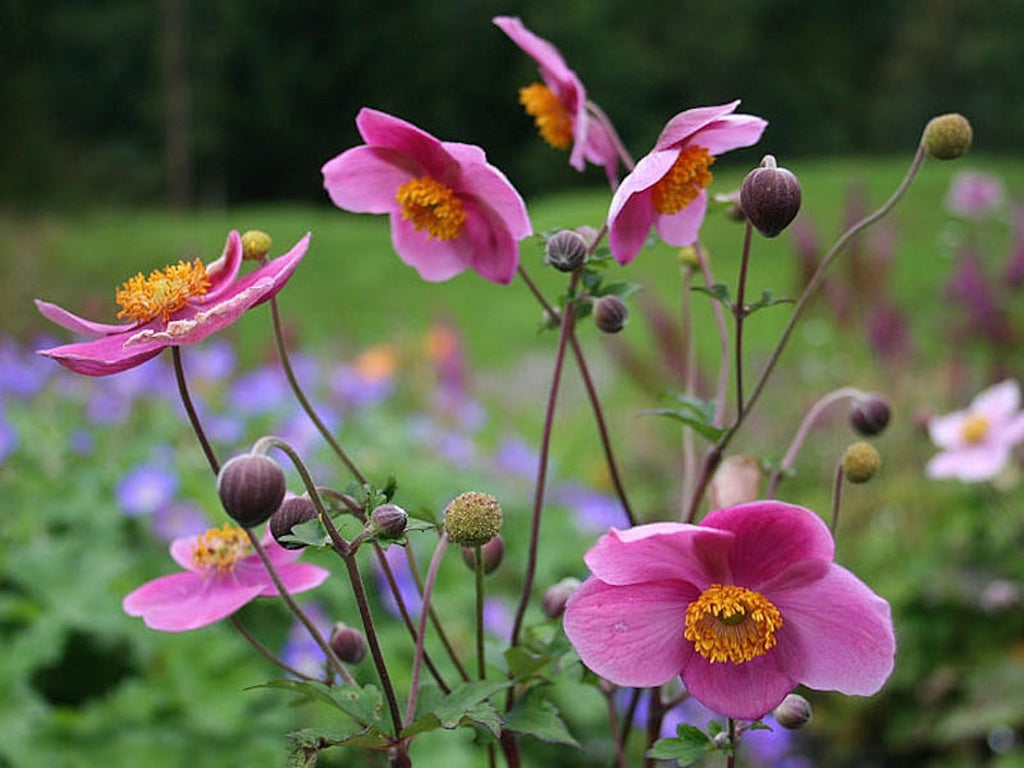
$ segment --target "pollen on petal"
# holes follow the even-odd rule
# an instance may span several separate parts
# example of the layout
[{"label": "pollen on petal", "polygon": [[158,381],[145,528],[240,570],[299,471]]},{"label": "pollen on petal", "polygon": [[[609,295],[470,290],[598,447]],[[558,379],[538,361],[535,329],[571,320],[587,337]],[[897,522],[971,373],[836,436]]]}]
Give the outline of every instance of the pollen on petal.
[{"label": "pollen on petal", "polygon": [[573,139],[573,124],[571,115],[558,97],[547,85],[535,83],[520,89],[519,100],[529,115],[534,118],[536,126],[543,139],[553,147],[559,149],[566,149],[571,146]]},{"label": "pollen on petal", "polygon": [[159,316],[166,324],[172,314],[185,307],[190,299],[204,295],[211,284],[205,268],[197,258],[192,264],[181,261],[162,270],[154,270],[147,278],[140,272],[122,285],[116,292],[116,302],[121,308],[116,317],[127,318],[143,324]]},{"label": "pollen on petal", "polygon": [[402,207],[402,217],[411,222],[417,231],[425,229],[430,237],[440,240],[452,240],[462,233],[467,216],[464,210],[462,201],[450,187],[430,177],[419,177],[400,186],[396,194],[396,200]]},{"label": "pollen on petal", "polygon": [[192,555],[192,560],[197,569],[206,572],[227,573],[233,570],[238,561],[252,552],[251,544],[247,535],[240,527],[226,524],[219,528],[213,528],[198,536]]},{"label": "pollen on petal", "polygon": [[708,169],[717,159],[705,148],[698,146],[690,146],[683,149],[668,173],[659,180],[652,189],[652,205],[657,212],[664,215],[673,215],[687,207],[712,181],[713,177]]},{"label": "pollen on petal", "polygon": [[775,633],[784,624],[777,607],[761,594],[739,586],[712,584],[686,610],[684,638],[694,643],[695,650],[712,663],[721,662],[743,663],[764,654],[777,644]]}]

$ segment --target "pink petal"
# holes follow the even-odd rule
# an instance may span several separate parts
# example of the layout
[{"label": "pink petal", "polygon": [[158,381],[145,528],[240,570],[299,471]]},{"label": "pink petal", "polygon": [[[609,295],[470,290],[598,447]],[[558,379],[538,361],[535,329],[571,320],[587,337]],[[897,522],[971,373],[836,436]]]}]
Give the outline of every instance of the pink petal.
[{"label": "pink petal", "polygon": [[509,284],[515,276],[519,263],[519,249],[517,240],[511,235],[505,223],[495,212],[483,206],[477,206],[466,203],[467,218],[463,237],[471,242],[471,259],[470,266],[485,279],[500,284]]},{"label": "pink petal", "polygon": [[392,212],[390,217],[392,241],[394,249],[403,262],[415,268],[422,279],[433,282],[438,282],[447,280],[465,270],[473,259],[472,244],[464,235],[450,240],[438,240],[429,236],[425,230],[416,230],[410,221],[403,219],[400,212]]},{"label": "pink petal", "polygon": [[465,200],[472,200],[492,211],[513,239],[517,241],[529,236],[533,231],[524,201],[516,189],[500,170],[486,163],[463,161],[459,185],[455,191]]},{"label": "pink petal", "polygon": [[396,194],[399,188],[410,180],[424,175],[424,169],[409,156],[392,149],[367,146],[363,145],[347,150],[323,165],[324,186],[333,203],[340,208],[357,213],[388,213],[397,208]]},{"label": "pink petal", "polygon": [[426,174],[440,181],[450,178],[457,169],[457,164],[445,151],[440,140],[408,122],[383,112],[363,107],[357,115],[356,124],[367,145],[395,150],[409,157],[411,161],[422,166]]},{"label": "pink petal", "polygon": [[170,553],[175,562],[184,569],[196,573],[202,572],[194,566],[193,557],[196,548],[199,536],[195,535],[190,536],[180,537],[173,540],[169,546]]},{"label": "pink petal", "polygon": [[104,337],[93,341],[69,344],[45,350],[39,350],[38,354],[51,358],[73,371],[81,374],[93,376],[106,376],[136,367],[159,354],[167,345],[162,343],[136,346],[128,349],[123,345],[130,337],[131,333],[122,333]]},{"label": "pink petal", "polygon": [[112,324],[93,322],[80,317],[54,304],[36,299],[35,304],[42,315],[51,321],[70,331],[92,337],[99,337],[112,334],[122,333],[135,327],[137,323]]},{"label": "pink petal", "polygon": [[229,234],[220,258],[206,266],[207,274],[211,281],[211,285],[203,299],[209,302],[214,301],[228,289],[237,276],[243,258],[243,249],[240,236],[237,231],[232,230]]},{"label": "pink petal", "polygon": [[970,413],[966,411],[958,411],[936,417],[929,420],[928,427],[930,438],[935,445],[941,448],[953,448],[963,443],[963,426]]},{"label": "pink petal", "polygon": [[192,573],[179,573],[161,577],[143,585],[125,597],[123,601],[123,609],[130,615],[142,617],[147,626],[159,630],[174,632],[191,630],[213,623],[233,613],[259,594],[260,588],[256,586],[240,586],[227,579],[210,578],[206,579]]},{"label": "pink petal", "polygon": [[815,514],[801,507],[774,501],[759,501],[714,511],[701,521],[701,526],[729,531],[736,534],[729,561],[735,584],[754,589],[800,560],[816,559],[831,562],[834,557],[834,542],[826,524]]},{"label": "pink petal", "polygon": [[554,83],[549,82],[549,86],[554,84],[562,86],[576,77],[569,68],[560,53],[554,45],[538,36],[527,28],[518,17],[499,16],[493,19],[493,23],[501,29],[528,55],[536,61],[542,72],[546,81],[550,78]]},{"label": "pink petal", "polygon": [[696,132],[720,118],[733,112],[740,105],[740,100],[736,100],[727,104],[690,109],[679,113],[669,120],[663,129],[655,145],[655,150],[664,150],[683,143]]},{"label": "pink petal", "polygon": [[963,446],[940,453],[933,457],[926,466],[926,475],[932,479],[956,478],[966,482],[977,482],[990,479],[999,473],[1011,458],[1010,449],[1005,445],[985,443],[975,445]]},{"label": "pink petal", "polygon": [[[650,193],[646,191],[623,197],[621,204],[609,219],[609,246],[614,257],[618,263],[625,265],[634,260],[645,244],[652,225],[655,219],[655,213],[650,200]],[[613,200],[613,208],[615,207],[618,194],[629,179],[628,175],[620,185]]]},{"label": "pink petal", "polygon": [[679,246],[691,245],[697,241],[700,228],[705,216],[708,201],[706,191],[702,190],[699,194],[690,204],[674,215],[656,215],[655,222],[658,233],[662,240],[670,245]]},{"label": "pink petal", "polygon": [[613,528],[596,543],[584,556],[584,560],[596,578],[610,585],[628,585],[646,582],[685,581],[701,590],[715,582],[730,582],[728,558],[734,537],[726,532],[682,523],[655,523],[633,527],[623,532]]},{"label": "pink petal", "polygon": [[[288,563],[277,567],[278,575],[290,594],[297,594],[320,586],[330,575],[329,571],[319,566],[305,563]],[[267,574],[261,596],[278,597],[279,591]]]},{"label": "pink petal", "polygon": [[682,670],[682,679],[688,691],[705,706],[724,716],[746,720],[757,720],[775,708],[795,686],[798,681],[789,675],[787,671],[780,668],[774,650],[740,665],[729,662],[712,663],[696,652],[692,653],[686,665]]},{"label": "pink petal", "polygon": [[767,121],[761,118],[745,114],[743,115],[728,115],[711,123],[700,130],[685,143],[689,145],[701,146],[707,149],[712,156],[717,156],[731,150],[756,144],[760,139],[767,126]]},{"label": "pink petal", "polygon": [[851,695],[872,695],[880,689],[894,669],[895,639],[888,603],[847,570],[833,564],[823,578],[798,588],[774,590],[765,596],[774,603],[782,615],[784,623],[778,634],[778,646],[800,656],[799,682],[816,689],[835,690]]},{"label": "pink petal", "polygon": [[1006,380],[984,390],[975,397],[969,408],[970,412],[980,414],[989,419],[991,423],[996,424],[1012,416],[1020,409],[1021,399],[1021,392],[1018,383],[1013,380]]},{"label": "pink petal", "polygon": [[1019,413],[1008,420],[998,424],[993,425],[992,430],[991,440],[1005,446],[1010,447],[1024,440],[1024,413]]},{"label": "pink petal", "polygon": [[644,687],[661,685],[679,673],[692,653],[692,646],[683,640],[686,606],[700,595],[698,590],[680,582],[665,582],[613,587],[591,576],[573,595],[568,602],[563,621],[565,632],[585,665],[599,675],[619,685]]}]

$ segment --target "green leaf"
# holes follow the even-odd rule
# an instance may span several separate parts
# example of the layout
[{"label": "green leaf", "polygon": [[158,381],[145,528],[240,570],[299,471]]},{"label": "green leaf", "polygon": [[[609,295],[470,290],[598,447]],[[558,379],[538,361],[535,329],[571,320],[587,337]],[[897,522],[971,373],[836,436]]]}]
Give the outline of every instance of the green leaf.
[{"label": "green leaf", "polygon": [[731,310],[733,307],[728,286],[721,283],[716,283],[709,287],[705,286],[691,286],[691,291],[704,294],[721,303]]},{"label": "green leaf", "polygon": [[537,685],[530,689],[505,716],[505,729],[532,736],[550,743],[557,743],[580,747],[579,743],[573,738],[562,720],[558,709],[546,696],[547,685]]},{"label": "green leaf", "polygon": [[496,710],[486,700],[497,692],[505,689],[512,685],[512,680],[485,680],[468,682],[459,685],[428,711],[420,716],[401,733],[403,737],[410,736],[440,728],[452,729],[475,722],[482,725],[497,735],[500,725],[500,719]]},{"label": "green leaf", "polygon": [[643,288],[640,284],[627,281],[615,281],[601,286],[593,295],[597,296],[614,295],[625,300]]},{"label": "green leaf", "polygon": [[532,654],[521,647],[514,647],[507,650],[504,654],[509,674],[521,682],[535,676],[542,669],[553,661],[553,657]]},{"label": "green leaf", "polygon": [[691,725],[682,724],[677,727],[677,736],[663,738],[656,741],[647,753],[648,757],[658,759],[677,760],[679,765],[690,765],[714,749],[714,743],[703,731]]},{"label": "green leaf", "polygon": [[[334,727],[310,727],[288,733],[289,747],[295,752],[302,752],[318,751],[334,746],[347,745],[354,745],[372,748],[387,746],[389,739],[374,727],[354,727],[349,729]],[[306,764],[313,765],[315,762]]]},{"label": "green leaf", "polygon": [[315,518],[293,526],[291,534],[282,538],[285,541],[296,543],[300,543],[307,546],[318,547],[328,546],[328,535],[326,530],[318,518]]},{"label": "green leaf", "polygon": [[640,411],[638,415],[658,415],[672,418],[692,428],[699,434],[713,442],[718,440],[726,430],[708,423],[701,418],[687,415],[687,408],[673,409],[669,408]]},{"label": "green leaf", "polygon": [[381,726],[383,716],[381,694],[373,684],[362,687],[355,686],[333,687],[318,682],[284,679],[277,679],[261,685],[250,686],[249,689],[268,688],[286,690],[333,706],[351,717],[362,726]]},{"label": "green leaf", "polygon": [[744,314],[748,316],[761,309],[783,303],[795,303],[795,299],[784,297],[774,298],[771,291],[766,289],[762,291],[762,296],[760,300],[754,303],[747,305],[744,309]]}]

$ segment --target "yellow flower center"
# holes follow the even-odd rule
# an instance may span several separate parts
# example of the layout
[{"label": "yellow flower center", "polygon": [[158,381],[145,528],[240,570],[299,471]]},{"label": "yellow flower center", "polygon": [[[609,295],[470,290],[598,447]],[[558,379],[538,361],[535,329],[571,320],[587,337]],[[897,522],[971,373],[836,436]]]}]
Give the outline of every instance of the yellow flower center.
[{"label": "yellow flower center", "polygon": [[116,302],[121,308],[116,317],[121,318],[129,317],[141,324],[160,316],[165,324],[169,319],[170,315],[186,306],[190,299],[205,294],[211,283],[202,263],[197,259],[191,265],[183,261],[162,270],[154,270],[147,278],[140,272],[122,285],[116,292]]},{"label": "yellow flower center", "polygon": [[238,561],[252,552],[251,544],[247,535],[241,528],[226,523],[220,528],[212,528],[199,536],[192,557],[193,564],[198,568],[205,571],[215,571],[219,573],[227,573],[233,570]]},{"label": "yellow flower center", "polygon": [[699,598],[686,608],[684,639],[693,642],[697,651],[712,663],[729,661],[737,664],[745,662],[764,654],[778,643],[774,633],[784,624],[781,615],[776,607],[761,594],[738,586],[714,584],[702,592]]},{"label": "yellow flower center", "polygon": [[466,214],[461,200],[452,189],[430,177],[415,178],[399,187],[395,198],[401,204],[403,218],[412,222],[416,231],[426,229],[430,236],[439,240],[449,240],[458,237],[462,232],[466,219]]},{"label": "yellow flower center", "polygon": [[697,146],[691,146],[683,149],[679,156],[666,175],[655,184],[652,191],[652,204],[657,212],[664,215],[672,215],[686,208],[714,178],[708,169],[716,160],[707,149]]},{"label": "yellow flower center", "polygon": [[519,89],[519,100],[528,115],[532,116],[543,139],[553,147],[559,149],[566,149],[571,145],[573,137],[572,117],[560,100],[548,86],[540,83],[535,83]]},{"label": "yellow flower center", "polygon": [[989,431],[990,425],[989,421],[985,416],[978,414],[973,414],[966,417],[961,427],[961,436],[964,441],[969,444],[976,444],[982,441]]}]

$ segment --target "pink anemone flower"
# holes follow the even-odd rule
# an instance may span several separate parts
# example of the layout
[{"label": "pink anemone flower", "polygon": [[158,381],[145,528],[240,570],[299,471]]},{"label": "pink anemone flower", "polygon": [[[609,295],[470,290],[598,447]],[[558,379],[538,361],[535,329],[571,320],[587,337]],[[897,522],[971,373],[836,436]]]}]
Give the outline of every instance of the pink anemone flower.
[{"label": "pink anemone flower", "polygon": [[286,254],[271,260],[258,269],[239,278],[238,273],[244,255],[240,235],[232,230],[220,258],[204,267],[198,259],[191,263],[182,261],[145,277],[140,273],[116,292],[116,301],[121,307],[118,317],[132,320],[122,324],[107,324],[86,320],[52,303],[36,300],[39,311],[48,319],[67,329],[94,338],[89,341],[74,343],[37,351],[76,372],[93,376],[105,376],[136,367],[154,357],[167,347],[193,344],[233,323],[244,311],[269,299],[281,290],[307,251],[310,235],[306,235]]},{"label": "pink anemone flower", "polygon": [[957,478],[965,482],[977,482],[989,479],[998,474],[1010,460],[1013,447],[1024,439],[1024,414],[1021,410],[1021,392],[1017,381],[1006,380],[979,393],[966,409],[930,419],[928,426],[931,440],[942,450],[927,463],[926,474],[932,479]]},{"label": "pink anemone flower", "polygon": [[[258,596],[274,597],[280,594],[258,556],[253,552],[249,538],[243,530],[229,523],[199,535],[175,539],[170,546],[171,556],[187,571],[158,577],[126,595],[121,606],[128,615],[142,617],[146,625],[153,629],[171,632],[187,631],[211,624],[233,613]],[[319,586],[330,575],[326,569],[314,565],[292,562],[301,554],[301,550],[287,550],[278,544],[267,530],[261,541],[271,562],[290,594],[299,593]]]},{"label": "pink anemone flower", "polygon": [[445,281],[469,267],[491,282],[506,284],[514,278],[519,262],[518,241],[533,233],[523,199],[501,171],[487,163],[484,151],[477,146],[442,141],[409,123],[380,111],[363,108],[356,118],[357,127],[366,144],[349,149],[326,163],[322,168],[325,188],[336,206],[356,213],[390,213],[393,248],[404,262],[415,268],[424,280]]},{"label": "pink anemone flower", "polygon": [[593,573],[569,600],[564,617],[564,630],[587,668],[616,684],[634,687],[660,686],[679,674],[688,691],[705,706],[733,719],[756,720],[774,709],[797,684],[867,696],[879,691],[894,667],[895,641],[889,605],[847,570],[833,562],[835,544],[827,527],[815,514],[801,507],[773,501],[759,501],[714,511],[699,524],[655,523],[620,531],[613,528],[583,557]]},{"label": "pink anemone flower", "polygon": [[730,150],[755,144],[768,124],[764,119],[750,115],[732,114],[740,102],[736,100],[724,105],[691,109],[677,114],[666,125],[651,152],[641,159],[615,192],[610,207],[608,222],[610,247],[616,260],[623,265],[631,262],[644,244],[652,225],[656,225],[659,236],[670,245],[683,246],[695,243],[707,206],[706,188],[714,178],[708,169],[718,155]]},{"label": "pink anemone flower", "polygon": [[600,121],[591,119],[587,109],[587,100],[585,88],[575,72],[569,68],[557,48],[531,31],[517,17],[499,16],[492,20],[515,43],[537,63],[543,83],[535,83],[520,89],[519,98],[527,113],[534,119],[539,132],[546,142],[556,149],[568,149],[571,143],[570,163],[576,170],[583,171],[586,161],[603,166],[611,184],[615,186],[618,162],[618,154],[613,140],[607,129]]}]

